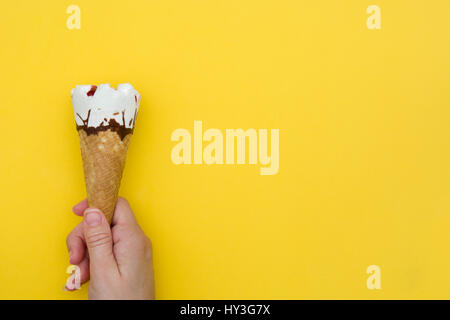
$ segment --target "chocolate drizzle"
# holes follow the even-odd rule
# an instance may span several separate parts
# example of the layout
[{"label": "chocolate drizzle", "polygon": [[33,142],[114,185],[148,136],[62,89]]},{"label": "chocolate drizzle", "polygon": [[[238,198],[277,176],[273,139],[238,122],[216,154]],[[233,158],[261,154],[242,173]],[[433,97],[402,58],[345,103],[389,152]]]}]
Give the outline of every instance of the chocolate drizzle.
[{"label": "chocolate drizzle", "polygon": [[137,118],[137,109],[135,109],[135,112],[133,118],[131,119],[133,123],[132,125],[133,129]]},{"label": "chocolate drizzle", "polygon": [[87,96],[93,96],[96,90],[97,90],[97,86],[93,85],[92,85],[90,90],[87,92]]},{"label": "chocolate drizzle", "polygon": [[[125,127],[125,110],[122,111],[122,124],[119,124],[116,120],[112,118],[108,121],[105,117],[103,122],[97,127],[89,126],[88,122],[91,114],[91,109],[89,109],[86,119],[83,119],[77,112],[77,115],[83,123],[83,125],[77,125],[77,130],[84,130],[88,136],[93,134],[97,136],[97,133],[101,131],[105,131],[109,130],[117,133],[122,141],[126,135],[133,133],[137,114],[137,110],[135,110],[134,116],[129,123],[133,123],[133,127],[129,128]],[[113,114],[118,114],[117,112]]]}]

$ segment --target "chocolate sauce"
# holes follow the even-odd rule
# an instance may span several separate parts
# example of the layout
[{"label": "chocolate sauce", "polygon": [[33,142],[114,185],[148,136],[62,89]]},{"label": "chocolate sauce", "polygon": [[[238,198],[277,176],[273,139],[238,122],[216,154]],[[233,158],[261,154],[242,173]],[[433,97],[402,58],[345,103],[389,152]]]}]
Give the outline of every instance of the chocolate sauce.
[{"label": "chocolate sauce", "polygon": [[93,96],[97,88],[97,86],[93,85],[92,85],[90,90],[87,92],[87,96]]},{"label": "chocolate sauce", "polygon": [[132,120],[133,124],[132,122],[132,127],[134,127],[137,117],[137,109],[135,109],[135,112],[133,118],[129,121],[131,122]]},{"label": "chocolate sauce", "polygon": [[134,125],[136,118],[137,114],[137,110],[135,111],[135,115],[130,121],[130,123],[133,122],[133,127],[129,128],[125,127],[125,110],[122,111],[122,124],[119,124],[116,120],[112,118],[108,121],[105,117],[103,122],[97,127],[89,126],[88,124],[91,112],[91,109],[89,109],[86,119],[83,119],[77,112],[77,116],[83,121],[83,125],[77,125],[77,130],[84,130],[88,136],[93,134],[96,135],[101,131],[105,131],[109,130],[117,133],[122,141],[126,135],[133,133],[134,129]]},{"label": "chocolate sauce", "polygon": [[[87,128],[89,119],[91,113],[91,109],[88,110],[87,118],[85,119],[83,119],[77,112],[77,115],[81,120],[83,122],[83,126],[86,126]],[[106,118],[105,119],[106,121]]]}]

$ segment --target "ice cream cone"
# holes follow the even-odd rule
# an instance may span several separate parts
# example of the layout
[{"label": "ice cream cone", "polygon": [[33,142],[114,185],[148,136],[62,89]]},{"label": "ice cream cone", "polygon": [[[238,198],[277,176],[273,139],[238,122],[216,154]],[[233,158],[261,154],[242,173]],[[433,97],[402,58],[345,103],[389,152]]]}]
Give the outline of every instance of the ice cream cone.
[{"label": "ice cream cone", "polygon": [[107,219],[109,223],[111,223],[117,199],[128,147],[130,142],[131,134],[126,135],[122,141],[117,133],[109,130],[100,132],[96,135],[88,135],[84,129],[78,131],[79,135],[83,165],[87,195],[89,206],[97,208],[101,210]]},{"label": "ice cream cone", "polygon": [[89,206],[100,209],[111,224],[113,217],[128,148],[133,131],[140,99],[139,94],[129,85],[119,85],[117,91],[106,85],[100,85],[98,94],[96,93],[97,87],[79,86],[72,92],[72,96],[77,123],[77,128],[79,136],[87,194]]}]

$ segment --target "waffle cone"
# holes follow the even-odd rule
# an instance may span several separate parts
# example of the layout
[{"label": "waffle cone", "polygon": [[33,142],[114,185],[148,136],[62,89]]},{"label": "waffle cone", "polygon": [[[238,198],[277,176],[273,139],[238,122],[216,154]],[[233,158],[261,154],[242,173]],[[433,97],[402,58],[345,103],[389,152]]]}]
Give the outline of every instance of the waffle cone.
[{"label": "waffle cone", "polygon": [[122,174],[124,168],[126,155],[132,134],[127,134],[122,140],[117,132],[107,130],[88,135],[84,129],[78,130],[80,142],[85,181],[89,207],[94,207],[100,209],[111,224],[118,195]]}]

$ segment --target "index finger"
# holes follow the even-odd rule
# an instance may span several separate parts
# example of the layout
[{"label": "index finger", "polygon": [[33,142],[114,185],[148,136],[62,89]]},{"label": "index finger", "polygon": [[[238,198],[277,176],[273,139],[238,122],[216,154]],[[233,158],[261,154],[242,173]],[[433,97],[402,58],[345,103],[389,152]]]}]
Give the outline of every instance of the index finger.
[{"label": "index finger", "polygon": [[121,197],[119,197],[117,201],[113,218],[112,223],[113,226],[125,226],[128,228],[140,228],[138,224],[134,214],[130,207],[130,206],[127,200]]}]

